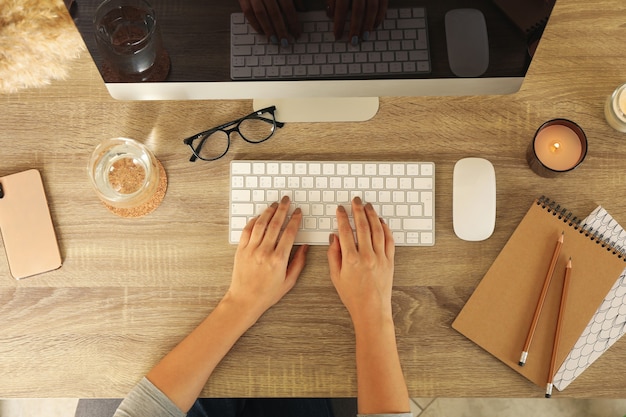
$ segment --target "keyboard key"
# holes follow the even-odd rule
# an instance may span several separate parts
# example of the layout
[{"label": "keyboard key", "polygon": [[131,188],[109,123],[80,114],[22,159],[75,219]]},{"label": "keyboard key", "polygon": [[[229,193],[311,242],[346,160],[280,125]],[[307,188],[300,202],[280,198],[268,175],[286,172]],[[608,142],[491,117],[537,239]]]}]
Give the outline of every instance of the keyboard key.
[{"label": "keyboard key", "polygon": [[392,232],[395,244],[401,244],[405,243],[405,233],[403,232]]},{"label": "keyboard key", "polygon": [[247,222],[247,217],[232,217],[231,220],[231,228],[234,229],[243,229],[246,225],[248,221]]},{"label": "keyboard key", "polygon": [[400,19],[397,23],[397,28],[400,29],[417,29],[424,28],[425,26],[425,20],[423,19]]},{"label": "keyboard key", "polygon": [[265,201],[265,192],[262,190],[260,190],[256,189],[258,190],[253,190],[252,195],[253,198],[252,199],[254,202]]},{"label": "keyboard key", "polygon": [[323,216],[324,214],[324,205],[320,204],[312,204],[311,207],[311,214],[315,216]]},{"label": "keyboard key", "polygon": [[231,70],[231,75],[233,75],[233,78],[237,79],[240,78],[252,78],[252,69],[248,67],[233,67]]},{"label": "keyboard key", "polygon": [[432,229],[432,219],[403,219],[403,226],[405,230],[428,230]]},{"label": "keyboard key", "polygon": [[432,183],[432,178],[415,178],[414,181],[414,188],[417,189],[421,189],[428,190],[432,189],[433,184]]},{"label": "keyboard key", "polygon": [[306,230],[300,230],[297,236],[297,241],[307,242],[310,244],[322,244],[326,245],[329,244],[329,238],[330,232],[318,232]]},{"label": "keyboard key", "polygon": [[254,213],[254,206],[255,205],[251,204],[237,203],[239,204],[232,204],[231,207],[231,214],[236,215],[253,215]]},{"label": "keyboard key", "polygon": [[269,202],[274,202],[279,200],[279,194],[277,190],[268,190],[266,194],[267,200]]},{"label": "keyboard key", "polygon": [[250,169],[251,165],[249,163],[245,162],[234,162],[232,168],[231,167],[231,172],[236,175],[243,174],[250,174]]},{"label": "keyboard key", "polygon": [[304,229],[317,229],[317,219],[313,217],[308,217],[303,219],[305,220],[303,221],[304,225]]},{"label": "keyboard key", "polygon": [[425,164],[421,166],[421,175],[428,176],[432,176],[433,174],[433,165],[429,164]]},{"label": "keyboard key", "polygon": [[314,191],[309,191],[309,201],[314,202],[320,202],[321,200],[321,192],[317,190],[312,190]]},{"label": "keyboard key", "polygon": [[235,176],[231,177],[231,188],[241,188],[244,186],[245,182],[244,177],[240,176]]},{"label": "keyboard key", "polygon": [[233,190],[231,193],[231,201],[236,202],[247,202],[251,200],[251,190]]},{"label": "keyboard key", "polygon": [[418,244],[420,243],[419,234],[420,233],[414,232],[407,232],[406,235],[406,242],[409,244]]},{"label": "keyboard key", "polygon": [[296,190],[294,194],[294,201],[297,202],[306,202],[307,200],[307,192],[303,190]]}]

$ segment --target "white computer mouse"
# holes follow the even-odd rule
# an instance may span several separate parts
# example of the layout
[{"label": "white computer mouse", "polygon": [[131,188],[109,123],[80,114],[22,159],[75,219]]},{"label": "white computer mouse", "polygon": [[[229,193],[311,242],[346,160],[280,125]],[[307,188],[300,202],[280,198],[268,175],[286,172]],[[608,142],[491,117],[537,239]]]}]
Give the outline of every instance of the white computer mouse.
[{"label": "white computer mouse", "polygon": [[495,228],[496,208],[496,180],[494,167],[488,160],[481,158],[465,158],[460,160],[455,164],[453,174],[453,226],[455,234],[461,239],[468,241],[481,241],[490,237]]}]

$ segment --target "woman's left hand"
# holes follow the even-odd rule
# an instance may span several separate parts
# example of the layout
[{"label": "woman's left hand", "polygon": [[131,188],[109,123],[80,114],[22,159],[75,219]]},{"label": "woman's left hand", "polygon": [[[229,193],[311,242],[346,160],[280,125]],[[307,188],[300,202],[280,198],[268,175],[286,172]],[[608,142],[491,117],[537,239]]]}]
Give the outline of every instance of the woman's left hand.
[{"label": "woman's left hand", "polygon": [[302,219],[302,214],[299,208],[295,210],[285,228],[282,228],[288,215],[290,203],[288,196],[283,198],[280,203],[274,203],[259,216],[250,221],[244,229],[236,253],[231,285],[226,296],[241,306],[244,310],[253,314],[258,318],[268,309],[275,304],[288,292],[292,289],[305,265],[308,246],[304,245],[298,248],[290,261],[290,256],[298,229]]}]

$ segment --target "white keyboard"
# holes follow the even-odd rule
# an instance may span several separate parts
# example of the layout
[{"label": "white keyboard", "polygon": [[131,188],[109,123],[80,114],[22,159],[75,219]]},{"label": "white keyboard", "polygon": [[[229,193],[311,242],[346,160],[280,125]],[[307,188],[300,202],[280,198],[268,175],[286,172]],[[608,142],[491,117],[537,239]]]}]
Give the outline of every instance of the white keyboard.
[{"label": "white keyboard", "polygon": [[231,185],[230,200],[230,243],[238,243],[244,227],[251,218],[260,214],[271,204],[288,195],[292,201],[291,212],[299,206],[304,214],[295,244],[328,245],[330,232],[337,232],[336,211],[338,205],[343,205],[348,213],[353,227],[350,202],[358,195],[365,203],[369,202],[391,228],[396,246],[434,246],[435,208],[435,165],[431,162],[279,161],[241,161],[231,161],[230,172]]}]

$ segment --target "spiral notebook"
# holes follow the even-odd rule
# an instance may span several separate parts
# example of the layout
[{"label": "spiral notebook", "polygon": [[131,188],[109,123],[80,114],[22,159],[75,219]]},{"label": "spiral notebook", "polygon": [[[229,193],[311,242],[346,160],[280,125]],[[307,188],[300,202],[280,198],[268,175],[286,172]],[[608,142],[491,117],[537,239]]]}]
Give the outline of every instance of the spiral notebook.
[{"label": "spiral notebook", "polygon": [[[625,268],[599,307],[554,377],[554,387],[562,391],[618,340],[626,333],[626,270]],[[602,240],[607,240],[615,246],[626,247],[626,232],[620,225],[602,206],[598,206],[582,223],[589,230],[593,230],[593,234],[602,236]]]},{"label": "spiral notebook", "polygon": [[[587,228],[571,213],[552,200],[542,197],[534,202],[451,326],[510,367],[541,387],[545,387],[548,377],[566,263],[571,256],[573,265],[565,315],[562,328],[556,365],[558,369],[564,361],[626,266],[622,250]],[[563,232],[564,241],[531,346],[525,367],[520,367],[518,363],[556,243]]]}]

